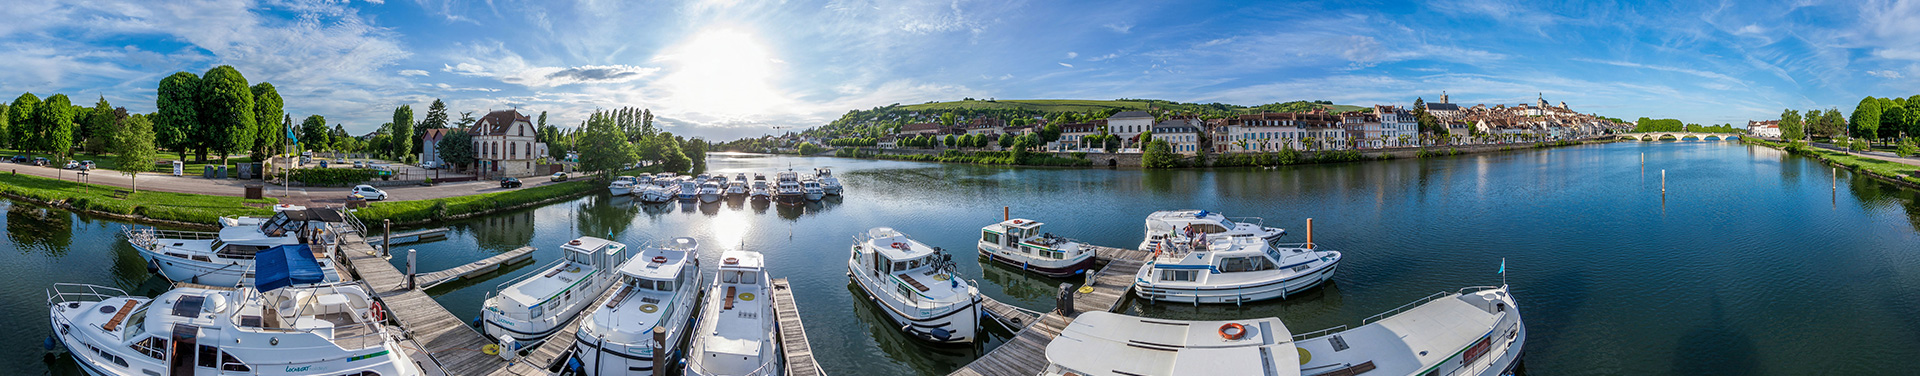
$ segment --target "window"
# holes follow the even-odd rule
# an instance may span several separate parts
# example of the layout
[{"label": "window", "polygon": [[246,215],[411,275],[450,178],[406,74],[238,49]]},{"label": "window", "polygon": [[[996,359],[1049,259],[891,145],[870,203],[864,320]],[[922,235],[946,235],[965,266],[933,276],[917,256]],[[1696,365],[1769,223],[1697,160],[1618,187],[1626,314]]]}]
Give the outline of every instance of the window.
[{"label": "window", "polygon": [[544,307],[537,305],[529,308],[529,318],[536,318],[542,316],[544,313]]},{"label": "window", "polygon": [[1161,270],[1161,281],[1177,281],[1192,282],[1196,280],[1197,274],[1195,270]]},{"label": "window", "polygon": [[131,348],[140,353],[157,360],[164,360],[165,353],[167,348],[167,340],[159,337],[149,337],[131,345]]},{"label": "window", "polygon": [[240,372],[251,372],[250,367],[241,362],[229,354],[221,352],[221,356],[222,370]]},{"label": "window", "polygon": [[675,281],[655,281],[654,289],[660,291],[674,291]]},{"label": "window", "polygon": [[198,345],[198,351],[196,365],[200,367],[211,368],[217,367],[218,356],[221,352],[216,347],[205,345]]}]

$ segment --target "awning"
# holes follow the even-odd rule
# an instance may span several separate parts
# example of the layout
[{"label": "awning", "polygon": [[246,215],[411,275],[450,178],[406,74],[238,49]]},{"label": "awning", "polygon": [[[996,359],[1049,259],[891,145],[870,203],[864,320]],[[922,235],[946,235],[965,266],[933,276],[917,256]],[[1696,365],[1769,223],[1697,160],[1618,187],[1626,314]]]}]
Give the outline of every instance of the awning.
[{"label": "awning", "polygon": [[258,290],[264,292],[295,285],[319,283],[324,281],[324,274],[321,270],[308,245],[302,244],[276,246],[255,254],[255,284]]}]

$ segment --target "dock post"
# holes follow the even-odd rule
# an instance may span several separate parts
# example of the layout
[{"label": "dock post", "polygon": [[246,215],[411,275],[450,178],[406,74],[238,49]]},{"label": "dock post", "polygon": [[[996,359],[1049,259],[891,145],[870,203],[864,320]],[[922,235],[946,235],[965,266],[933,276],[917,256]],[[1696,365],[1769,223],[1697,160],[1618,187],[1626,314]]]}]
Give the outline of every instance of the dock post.
[{"label": "dock post", "polygon": [[1666,172],[1663,168],[1661,171],[1661,191],[1663,194],[1666,193]]},{"label": "dock post", "polygon": [[383,236],[381,248],[382,253],[382,257],[390,257],[391,255],[389,250],[392,232],[391,231],[391,219],[383,219]]},{"label": "dock post", "polygon": [[1058,289],[1057,298],[1057,310],[1065,317],[1072,317],[1075,311],[1073,295],[1074,291],[1072,284],[1063,282]]},{"label": "dock post", "polygon": [[412,290],[417,288],[416,277],[416,249],[409,249],[408,254],[408,268],[407,277],[408,289]]},{"label": "dock post", "polygon": [[1306,247],[1310,250],[1314,248],[1313,235],[1313,218],[1307,218],[1306,221],[1307,230]]},{"label": "dock post", "polygon": [[667,366],[667,349],[666,340],[667,334],[665,326],[655,326],[652,332],[653,370],[665,370]]}]

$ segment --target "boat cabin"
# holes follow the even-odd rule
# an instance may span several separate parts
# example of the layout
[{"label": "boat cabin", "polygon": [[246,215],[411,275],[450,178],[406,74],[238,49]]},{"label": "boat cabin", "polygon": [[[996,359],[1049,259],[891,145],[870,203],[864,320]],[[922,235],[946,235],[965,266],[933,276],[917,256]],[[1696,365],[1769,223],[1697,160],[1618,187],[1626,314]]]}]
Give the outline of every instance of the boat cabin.
[{"label": "boat cabin", "polygon": [[[291,244],[308,244],[321,246],[313,248],[316,257],[326,257],[328,246],[335,243],[334,225],[344,223],[345,219],[339,211],[324,209],[278,211],[274,216],[261,222],[255,227],[231,227],[221,229],[220,234],[206,249],[213,251],[215,257],[236,260],[249,260],[254,258],[255,253],[277,246]],[[212,262],[204,254],[183,257],[205,262]],[[184,244],[175,244],[168,250],[184,250]]]},{"label": "boat cabin", "polygon": [[1302,374],[1302,360],[1291,339],[1291,333],[1278,318],[1225,321],[1188,321],[1144,318],[1105,312],[1087,312],[1077,318],[1046,346],[1045,355],[1049,365],[1041,374],[1048,376],[1078,375],[1085,376],[1158,375],[1242,375],[1297,376]]},{"label": "boat cabin", "polygon": [[[1156,271],[1155,282],[1199,282],[1205,274],[1226,274],[1275,270],[1287,265],[1283,263],[1291,253],[1307,253],[1307,250],[1280,249],[1269,246],[1265,241],[1257,238],[1237,238],[1222,236],[1212,236],[1188,243],[1167,243],[1157,252],[1152,266]],[[1309,266],[1301,264],[1288,266],[1305,270]]]},{"label": "boat cabin", "polygon": [[942,302],[953,301],[966,295],[968,287],[952,274],[949,256],[937,249],[910,239],[904,234],[890,228],[881,227],[869,230],[854,251],[854,256],[870,275],[863,277],[894,285],[897,294],[909,301],[925,301]]},{"label": "boat cabin", "polygon": [[595,299],[600,291],[573,291],[573,287],[580,284],[581,279],[594,278],[605,278],[603,273],[628,259],[625,246],[608,240],[592,237],[581,237],[565,243],[562,247],[564,258],[551,267],[526,276],[524,280],[507,281],[499,292],[500,305],[487,307],[511,318],[521,319],[543,317],[549,307],[557,309],[566,305],[553,303],[564,303],[582,299]]},{"label": "boat cabin", "polygon": [[1039,259],[1071,259],[1085,253],[1086,249],[1079,247],[1073,241],[1039,230],[1043,223],[1025,219],[1011,219],[982,228],[981,242],[1009,249],[1016,249],[1029,256]]},{"label": "boat cabin", "polygon": [[[636,323],[655,323],[680,311],[697,308],[684,306],[676,296],[684,288],[694,288],[698,281],[698,261],[693,251],[697,248],[697,241],[691,238],[675,238],[666,245],[646,247],[633,259],[622,265],[617,271],[622,287],[602,308],[615,312],[621,321]],[[643,343],[651,338],[652,324],[638,325],[621,325],[615,322],[603,324],[613,328],[611,333],[598,333],[617,343]]]}]

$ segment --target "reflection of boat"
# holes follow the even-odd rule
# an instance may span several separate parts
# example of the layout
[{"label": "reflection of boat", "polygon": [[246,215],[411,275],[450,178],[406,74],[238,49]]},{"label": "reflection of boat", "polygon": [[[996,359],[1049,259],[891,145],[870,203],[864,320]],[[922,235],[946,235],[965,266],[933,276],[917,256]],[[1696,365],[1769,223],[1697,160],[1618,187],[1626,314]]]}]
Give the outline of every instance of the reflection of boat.
[{"label": "reflection of boat", "polygon": [[685,371],[686,375],[781,375],[783,360],[777,342],[778,323],[772,311],[770,281],[764,269],[764,259],[760,253],[746,251],[725,251],[715,279],[707,288],[703,311],[697,321],[698,329],[689,349]]},{"label": "reflection of boat", "polygon": [[501,284],[497,291],[489,294],[483,306],[484,332],[509,350],[515,350],[555,333],[584,308],[592,304],[613,283],[608,271],[628,259],[625,244],[593,237],[582,237],[567,242],[562,247],[565,256],[551,265]]},{"label": "reflection of boat", "polygon": [[[653,375],[656,356],[668,356],[662,364],[677,364],[678,346],[687,336],[692,316],[698,309],[695,302],[702,283],[696,251],[697,243],[693,238],[680,237],[661,247],[649,246],[619,268],[614,295],[584,323],[576,334],[580,351],[579,358],[591,375]],[[664,328],[666,354],[657,353],[653,345],[655,327]]]},{"label": "reflection of boat", "polygon": [[412,376],[423,374],[381,324],[383,313],[367,291],[355,284],[289,285],[320,282],[318,265],[301,245],[261,252],[262,258],[273,252],[287,262],[262,267],[262,276],[277,272],[288,279],[262,278],[263,287],[228,290],[177,288],[150,299],[105,286],[57,284],[47,293],[53,333],[87,374],[123,376],[168,374],[173,375],[254,374],[334,376],[339,374]]},{"label": "reflection of boat", "polygon": [[1043,233],[1038,229],[1043,223],[1022,219],[1012,219],[983,227],[978,244],[981,255],[1002,263],[1051,277],[1064,277],[1081,274],[1095,265],[1093,250],[1069,239],[1057,237],[1050,233]]},{"label": "reflection of boat", "polygon": [[1264,226],[1262,218],[1252,217],[1229,218],[1219,213],[1200,210],[1174,210],[1153,212],[1146,219],[1146,238],[1138,249],[1151,249],[1155,240],[1167,235],[1188,232],[1212,235],[1221,235],[1233,237],[1256,237],[1271,241],[1285,235],[1286,231],[1282,229]]},{"label": "reflection of boat", "polygon": [[1237,303],[1285,297],[1319,284],[1331,278],[1342,258],[1341,252],[1314,249],[1312,244],[1276,246],[1256,237],[1198,236],[1192,238],[1176,235],[1155,243],[1154,255],[1137,274],[1134,292],[1140,297],[1160,301],[1215,303]]},{"label": "reflection of boat", "polygon": [[815,180],[808,179],[802,182],[802,187],[805,198],[808,201],[820,201],[825,195],[824,191],[820,184]]},{"label": "reflection of boat", "polygon": [[725,179],[711,179],[700,184],[698,192],[698,199],[705,203],[709,203],[718,201],[722,198],[723,190],[720,181]]},{"label": "reflection of boat", "polygon": [[1046,357],[1050,364],[1041,375],[1249,374],[1284,375],[1354,375],[1358,374],[1495,376],[1508,374],[1518,364],[1526,333],[1514,300],[1505,287],[1462,288],[1461,292],[1442,292],[1364,321],[1365,325],[1350,330],[1342,326],[1295,336],[1276,318],[1211,321],[1188,321],[1138,317],[1105,312],[1082,313],[1047,346]]},{"label": "reflection of boat", "polygon": [[340,211],[330,209],[281,210],[272,217],[255,225],[226,227],[216,232],[173,231],[150,228],[127,228],[123,230],[128,241],[149,263],[148,267],[170,280],[214,286],[251,286],[257,252],[283,245],[311,244],[328,282],[340,281],[330,257],[337,232],[353,231]]},{"label": "reflection of boat", "polygon": [[911,336],[934,343],[966,343],[974,341],[978,333],[979,303],[981,299],[976,288],[953,273],[953,264],[948,254],[909,238],[904,234],[890,228],[872,228],[856,237],[848,263],[850,276],[874,302],[887,310],[891,319]]},{"label": "reflection of boat", "polygon": [[816,178],[819,182],[821,187],[826,195],[840,195],[844,192],[840,181],[834,177],[829,169],[825,168],[816,168],[815,171]]},{"label": "reflection of boat", "polygon": [[777,173],[777,178],[774,190],[774,198],[780,203],[789,205],[801,203],[805,201],[806,192],[801,184],[797,173],[790,171],[786,171]]}]

